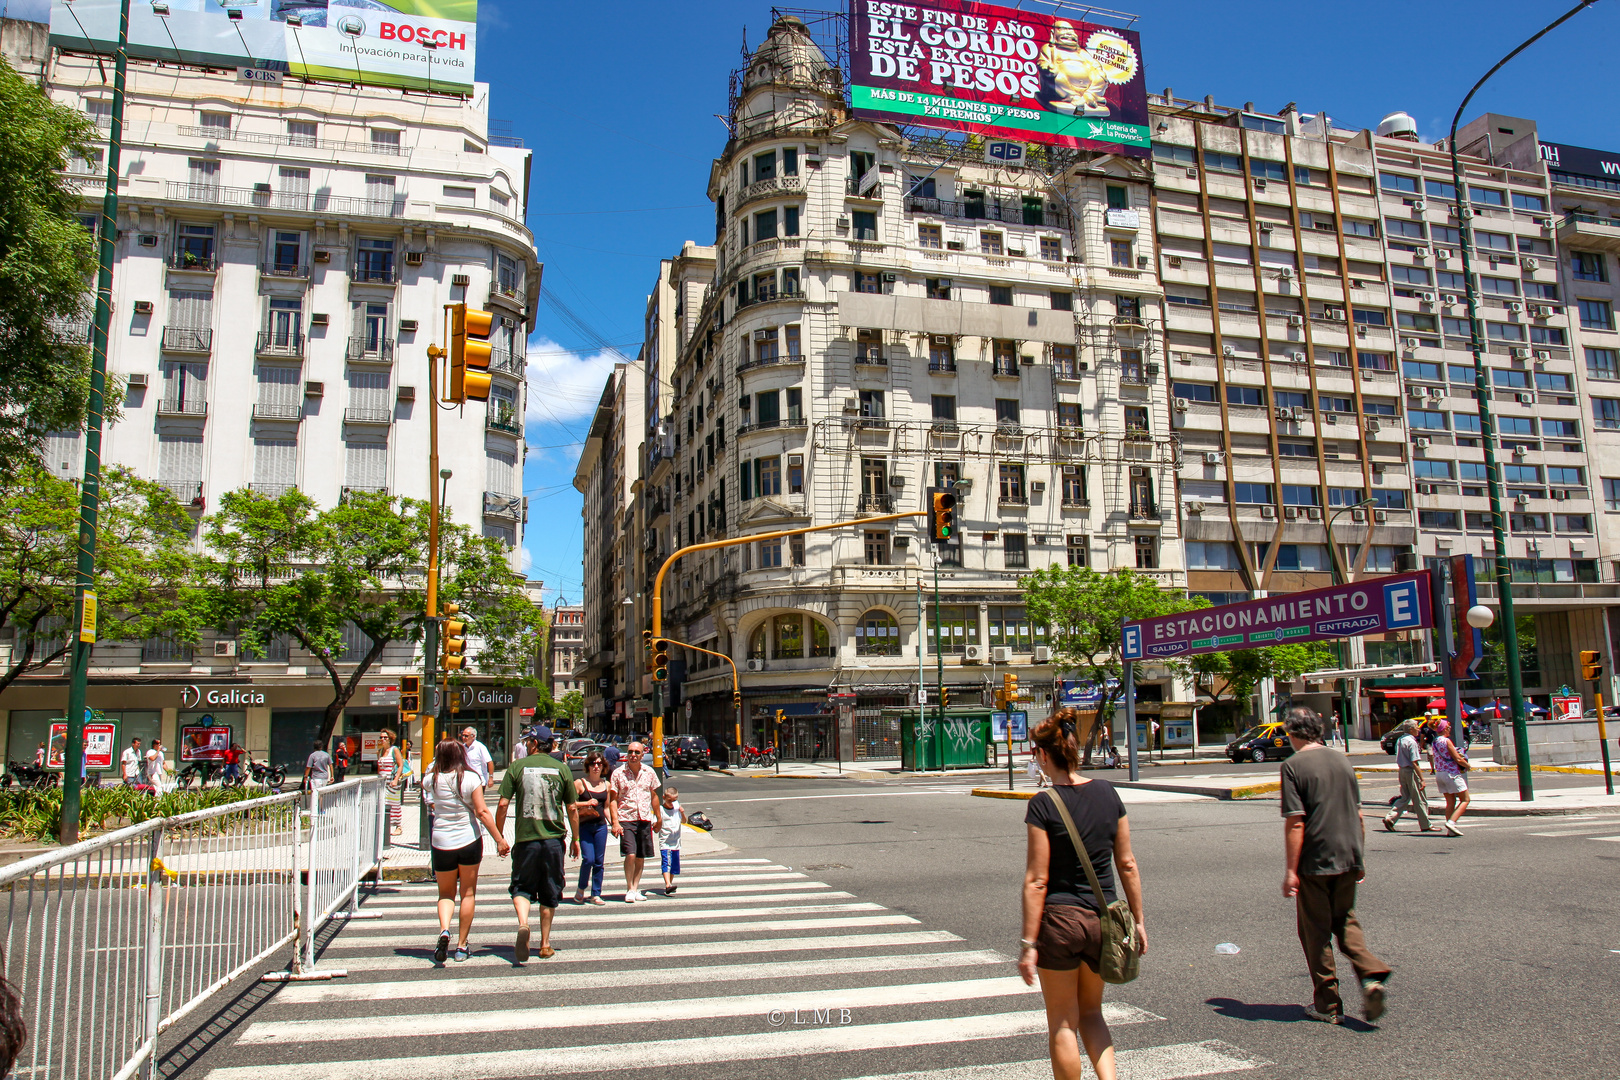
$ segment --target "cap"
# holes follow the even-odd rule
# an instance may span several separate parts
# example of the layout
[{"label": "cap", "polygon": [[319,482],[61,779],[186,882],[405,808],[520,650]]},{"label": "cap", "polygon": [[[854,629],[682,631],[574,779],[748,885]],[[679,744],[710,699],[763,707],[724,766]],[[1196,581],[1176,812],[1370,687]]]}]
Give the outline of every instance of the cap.
[{"label": "cap", "polygon": [[541,742],[548,742],[553,740],[555,736],[552,730],[547,726],[543,724],[538,724],[530,727],[525,734],[525,738],[531,738]]}]

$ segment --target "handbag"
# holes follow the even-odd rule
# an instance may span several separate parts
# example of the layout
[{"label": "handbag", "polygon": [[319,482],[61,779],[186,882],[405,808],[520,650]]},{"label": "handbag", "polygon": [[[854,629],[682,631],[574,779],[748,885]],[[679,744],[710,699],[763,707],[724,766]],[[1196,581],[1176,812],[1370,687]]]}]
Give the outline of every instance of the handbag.
[{"label": "handbag", "polygon": [[1465,753],[1459,751],[1455,743],[1448,740],[1449,746],[1449,752],[1453,761],[1457,766],[1460,772],[1465,773],[1471,770],[1472,766]]},{"label": "handbag", "polygon": [[1054,790],[1036,794],[1047,794],[1055,805],[1068,833],[1080,864],[1084,869],[1099,910],[1101,934],[1099,973],[1104,982],[1114,984],[1130,983],[1139,975],[1141,949],[1135,935],[1135,922],[1126,899],[1119,899],[1110,904],[1106,903],[1090,857],[1066,805]]}]

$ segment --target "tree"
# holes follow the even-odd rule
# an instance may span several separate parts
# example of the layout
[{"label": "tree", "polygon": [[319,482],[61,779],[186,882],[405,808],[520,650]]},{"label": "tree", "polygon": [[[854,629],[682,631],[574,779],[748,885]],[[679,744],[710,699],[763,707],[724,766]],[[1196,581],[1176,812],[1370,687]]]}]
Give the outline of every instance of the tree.
[{"label": "tree", "polygon": [[556,717],[576,722],[584,717],[584,698],[582,692],[577,690],[567,691],[557,703],[556,710]]},{"label": "tree", "polygon": [[[324,742],[332,736],[349,701],[390,644],[420,644],[424,635],[429,516],[427,503],[380,493],[351,492],[339,506],[321,512],[310,498],[294,488],[274,499],[250,490],[226,493],[219,511],[207,520],[205,569],[192,600],[211,626],[235,628],[245,651],[262,657],[274,637],[286,637],[316,657],[334,690],[318,736]],[[530,685],[535,643],[543,632],[541,612],[527,598],[523,576],[511,568],[509,554],[500,541],[475,535],[463,527],[445,521],[441,528],[441,600],[458,603],[478,644],[468,659],[478,670],[498,674],[506,684]],[[364,641],[357,653],[349,654],[344,638],[351,626]]]},{"label": "tree", "polygon": [[[1268,678],[1282,682],[1291,682],[1307,672],[1334,668],[1336,664],[1335,652],[1319,643],[1306,643],[1273,646],[1196,655],[1189,660],[1186,675],[1188,683],[1195,676],[1211,676],[1211,698],[1216,704],[1228,702],[1241,706],[1248,701],[1262,681]],[[1225,693],[1216,693],[1216,686],[1223,688]]]},{"label": "tree", "polygon": [[0,380],[0,471],[8,473],[37,456],[46,434],[83,426],[90,383],[90,356],[83,337],[72,343],[58,328],[86,318],[93,306],[93,281],[97,266],[94,239],[80,223],[81,192],[64,171],[72,158],[94,162],[97,129],[76,111],[51,103],[41,89],[0,59],[0,357],[4,357],[5,378]]},{"label": "tree", "polygon": [[[1088,567],[1049,567],[1026,576],[1023,583],[1026,609],[1032,624],[1046,626],[1055,668],[1076,670],[1102,690],[1098,718],[1109,717],[1123,694],[1122,624],[1126,621],[1176,613],[1208,606],[1208,601],[1179,590],[1162,588],[1154,579],[1126,568],[1101,573]],[[1088,764],[1101,725],[1097,723],[1085,737],[1084,756]],[[1179,661],[1155,660],[1179,674],[1185,666]]]},{"label": "tree", "polygon": [[[0,693],[25,674],[58,661],[69,651],[69,630],[76,608],[79,490],[73,482],[57,478],[36,465],[25,464],[0,479],[0,628],[10,629],[13,645],[9,663],[0,672]],[[111,467],[102,475],[95,590],[97,597],[97,636],[102,641],[141,639],[169,630],[194,639],[187,611],[175,602],[192,569],[190,516],[163,486],[141,479],[122,467]]]}]

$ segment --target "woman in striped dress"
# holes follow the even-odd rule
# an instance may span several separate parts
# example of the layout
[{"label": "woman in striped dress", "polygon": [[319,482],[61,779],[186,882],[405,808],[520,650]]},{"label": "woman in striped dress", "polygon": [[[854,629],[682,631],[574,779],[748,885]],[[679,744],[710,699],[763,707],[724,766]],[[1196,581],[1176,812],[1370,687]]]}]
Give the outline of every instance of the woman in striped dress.
[{"label": "woman in striped dress", "polygon": [[391,791],[398,787],[400,792],[400,800],[396,803],[389,803],[388,811],[390,834],[396,836],[401,833],[404,795],[403,786],[396,785],[396,777],[400,776],[403,759],[399,748],[394,746],[392,734],[384,730],[380,737],[377,764],[379,776]]}]

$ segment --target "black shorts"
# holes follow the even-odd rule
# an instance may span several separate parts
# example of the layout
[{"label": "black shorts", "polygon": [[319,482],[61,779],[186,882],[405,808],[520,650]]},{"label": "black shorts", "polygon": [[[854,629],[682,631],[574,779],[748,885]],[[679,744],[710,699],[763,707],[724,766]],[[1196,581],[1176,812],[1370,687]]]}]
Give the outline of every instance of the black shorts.
[{"label": "black shorts", "polygon": [[470,844],[456,849],[445,849],[433,848],[431,855],[431,867],[434,872],[456,872],[460,866],[477,866],[483,860],[483,840],[481,836]]},{"label": "black shorts", "polygon": [[1047,905],[1044,910],[1037,939],[1037,967],[1045,970],[1070,971],[1078,969],[1082,962],[1096,973],[1100,959],[1101,931],[1099,915],[1089,908],[1077,905]]},{"label": "black shorts", "polygon": [[635,821],[621,823],[622,830],[621,841],[621,855],[628,857],[653,858],[657,853],[651,822]]},{"label": "black shorts", "polygon": [[515,897],[521,895],[542,907],[555,908],[559,906],[565,886],[564,863],[564,841],[560,839],[541,839],[516,843],[511,850],[512,870],[509,894]]}]

